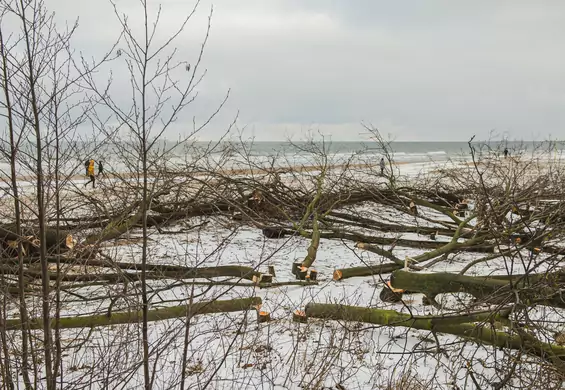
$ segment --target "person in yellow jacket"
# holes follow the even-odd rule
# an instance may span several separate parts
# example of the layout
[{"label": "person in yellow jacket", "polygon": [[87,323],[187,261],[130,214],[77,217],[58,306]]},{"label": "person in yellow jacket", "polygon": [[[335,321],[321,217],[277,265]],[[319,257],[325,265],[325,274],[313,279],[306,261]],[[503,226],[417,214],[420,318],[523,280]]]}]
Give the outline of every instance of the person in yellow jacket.
[{"label": "person in yellow jacket", "polygon": [[[85,166],[87,167],[87,176],[91,179],[83,185],[86,187],[89,183],[92,183],[92,187],[95,188],[95,172],[94,174],[95,161],[92,159],[88,160],[90,161],[85,162]],[[87,162],[88,164],[88,165],[86,164]]]}]

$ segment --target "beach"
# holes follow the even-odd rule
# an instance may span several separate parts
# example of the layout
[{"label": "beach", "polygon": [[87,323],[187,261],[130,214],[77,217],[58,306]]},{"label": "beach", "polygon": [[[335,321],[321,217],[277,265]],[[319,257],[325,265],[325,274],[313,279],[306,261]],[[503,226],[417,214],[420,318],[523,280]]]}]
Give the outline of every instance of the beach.
[{"label": "beach", "polygon": [[[515,182],[536,180],[532,175],[549,175],[550,169],[539,170],[538,160],[492,158],[474,162],[460,161],[393,162],[381,176],[378,164],[360,163],[185,171],[177,170],[148,175],[156,193],[167,189],[149,213],[147,236],[147,262],[152,268],[147,283],[150,300],[149,343],[154,349],[159,374],[155,379],[154,388],[171,387],[179,370],[187,370],[187,382],[196,387],[206,382],[215,389],[231,389],[236,382],[241,389],[272,388],[384,388],[407,378],[439,389],[452,387],[454,372],[459,372],[464,361],[486,377],[496,377],[497,358],[492,346],[475,344],[453,334],[433,332],[402,324],[336,320],[319,316],[296,322],[296,313],[310,313],[316,304],[376,309],[384,312],[425,318],[461,314],[462,310],[490,310],[490,305],[477,305],[469,294],[455,292],[438,295],[437,306],[427,304],[424,292],[413,292],[394,302],[383,301],[382,295],[391,277],[390,271],[365,274],[367,270],[391,265],[391,257],[405,264],[391,269],[408,270],[410,262],[454,242],[464,245],[470,237],[453,238],[457,229],[447,207],[425,206],[440,191],[471,192],[471,183],[479,183],[478,170],[486,182],[501,183],[520,166],[530,166]],[[61,340],[65,353],[62,359],[68,381],[86,386],[136,388],[143,381],[141,373],[135,366],[140,359],[139,312],[140,283],[138,276],[144,236],[135,210],[123,211],[140,196],[130,188],[139,184],[137,174],[100,177],[96,189],[83,188],[81,175],[66,178],[62,214],[48,216],[51,227],[57,221],[74,238],[76,247],[48,266],[53,276],[52,288],[60,294]],[[455,251],[444,261],[435,256],[416,264],[430,274],[466,272],[466,277],[508,274],[508,258],[484,253],[499,253],[479,245],[479,251]],[[254,299],[254,307],[237,308],[224,313],[171,316],[168,310],[242,299]],[[320,207],[318,214],[275,217],[271,209],[238,203],[237,186],[256,202],[269,202],[270,197],[287,197],[286,213]],[[265,285],[250,277],[181,276],[189,270],[211,270],[237,266],[273,278]],[[293,262],[303,262],[313,246],[314,223],[323,234],[315,248],[315,259],[307,272],[317,272],[316,280],[298,280],[292,269]],[[41,278],[33,263],[29,269],[29,316],[38,319],[42,308],[35,303]],[[536,257],[536,272],[550,272],[556,265],[552,252],[543,252]],[[559,317],[559,309],[546,308],[531,312],[532,321]],[[288,231],[273,239],[267,238],[261,228],[271,225]],[[6,318],[17,325],[18,306],[15,300],[7,306]],[[512,273],[530,272],[532,266],[525,262],[512,262]],[[318,206],[307,205],[321,189],[329,198]],[[94,246],[101,252],[93,258],[73,255]],[[409,199],[400,191],[394,196],[393,185],[418,191]],[[33,182],[21,187],[28,202],[33,203]],[[410,201],[423,196],[417,216],[407,207]],[[128,226],[110,238],[103,238],[110,226]],[[479,207],[476,198],[470,200],[465,216],[470,217]],[[365,276],[335,277],[362,268]],[[268,313],[268,321],[258,322],[258,313]],[[434,353],[438,342],[448,353]],[[11,198],[6,196],[3,207],[9,209]],[[559,168],[546,159],[544,167]],[[80,320],[97,325],[76,326]],[[115,372],[128,374],[127,383]],[[57,288],[55,274],[64,279]],[[527,248],[516,252],[529,257]],[[473,232],[475,222],[470,220],[468,229]],[[375,244],[363,244],[361,240],[374,240]],[[176,267],[177,271],[164,271],[164,267]]]}]

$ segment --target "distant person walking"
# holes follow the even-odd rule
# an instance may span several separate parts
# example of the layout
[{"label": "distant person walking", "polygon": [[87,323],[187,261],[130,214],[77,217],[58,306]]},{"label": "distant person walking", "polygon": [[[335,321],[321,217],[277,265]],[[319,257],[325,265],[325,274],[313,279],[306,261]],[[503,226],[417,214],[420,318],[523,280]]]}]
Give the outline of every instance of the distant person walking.
[{"label": "distant person walking", "polygon": [[103,164],[100,160],[98,163],[98,176],[103,175],[104,173]]},{"label": "distant person walking", "polygon": [[[85,188],[89,183],[92,183],[92,187],[95,188],[95,172],[94,174],[95,161],[92,159],[91,159],[86,162],[85,162],[85,166],[87,166],[87,175],[90,179],[89,181],[84,184]],[[86,165],[87,162],[89,164],[87,165]]]},{"label": "distant person walking", "polygon": [[380,166],[381,172],[381,176],[384,175],[385,165],[384,157],[383,159],[382,157],[379,164]]},{"label": "distant person walking", "polygon": [[509,152],[507,148],[505,148],[503,152],[504,153],[504,157],[507,158],[509,154]]}]

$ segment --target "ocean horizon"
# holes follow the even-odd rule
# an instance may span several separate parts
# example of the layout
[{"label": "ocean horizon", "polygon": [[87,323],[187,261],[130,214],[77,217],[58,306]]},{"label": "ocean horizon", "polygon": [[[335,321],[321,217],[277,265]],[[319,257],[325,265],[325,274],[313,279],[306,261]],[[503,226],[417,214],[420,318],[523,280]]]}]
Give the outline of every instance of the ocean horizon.
[{"label": "ocean horizon", "polygon": [[[161,140],[155,143],[155,149],[168,151],[161,162],[173,170],[181,170],[189,164],[208,168],[220,165],[223,169],[236,169],[319,165],[321,155],[326,154],[329,164],[341,164],[348,162],[355,164],[377,163],[385,154],[381,145],[373,141],[293,142],[259,141],[250,142],[210,141],[194,141],[177,145],[174,141]],[[108,172],[126,172],[140,169],[140,161],[136,159],[135,146],[127,142],[119,142],[104,145],[84,143],[78,147],[73,145],[79,152],[69,154],[77,157],[71,157],[65,162],[62,172],[82,174],[84,160],[91,159],[102,161]],[[405,163],[443,162],[449,160],[470,160],[471,150],[468,142],[429,141],[423,142],[396,141],[387,144],[388,152],[394,162]],[[477,158],[500,156],[507,147],[511,156],[549,156],[560,159],[565,149],[565,142],[533,141],[496,141],[482,142],[478,141],[471,144],[475,150]],[[0,164],[0,176],[9,177],[9,163],[4,159]],[[21,166],[17,170],[19,175],[26,175],[34,172]]]}]

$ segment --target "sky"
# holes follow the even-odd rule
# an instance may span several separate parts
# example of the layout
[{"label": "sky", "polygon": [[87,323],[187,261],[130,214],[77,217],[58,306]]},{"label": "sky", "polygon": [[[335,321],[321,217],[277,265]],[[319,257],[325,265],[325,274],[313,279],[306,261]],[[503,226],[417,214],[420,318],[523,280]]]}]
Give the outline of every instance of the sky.
[{"label": "sky", "polygon": [[[206,31],[207,18],[213,5],[211,28],[200,70],[206,69],[205,79],[197,86],[198,97],[178,118],[165,135],[174,138],[196,123],[203,123],[230,90],[229,99],[220,112],[199,135],[202,140],[219,138],[233,121],[244,138],[253,137],[258,141],[299,140],[314,134],[336,140],[366,140],[368,136],[363,124],[376,127],[383,135],[399,141],[465,141],[475,134],[480,139],[506,137],[511,140],[565,139],[565,51],[562,46],[565,35],[565,1],[435,1],[407,0],[393,1],[359,0],[203,0],[175,44],[179,58],[194,65]],[[47,6],[56,12],[59,23],[79,17],[79,27],[73,39],[73,46],[87,57],[99,58],[119,36],[120,28],[109,1],[47,0]],[[176,29],[195,4],[189,0],[148,0],[153,17],[158,3],[163,6],[157,36],[161,42]],[[135,34],[142,34],[143,19],[137,0],[115,0],[119,12],[126,14]],[[118,103],[128,105],[128,74],[123,64],[114,63],[112,69]],[[189,73],[174,74],[186,82]]]}]

